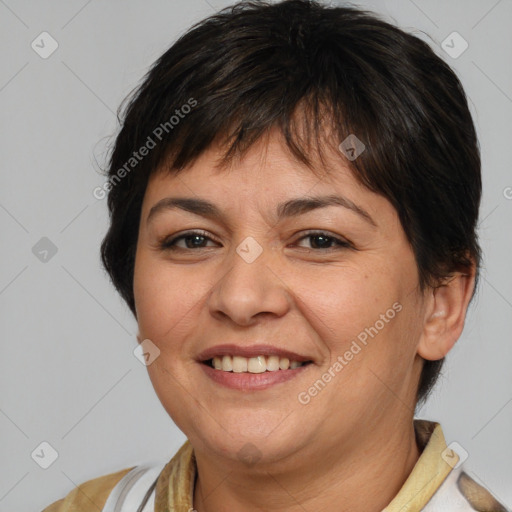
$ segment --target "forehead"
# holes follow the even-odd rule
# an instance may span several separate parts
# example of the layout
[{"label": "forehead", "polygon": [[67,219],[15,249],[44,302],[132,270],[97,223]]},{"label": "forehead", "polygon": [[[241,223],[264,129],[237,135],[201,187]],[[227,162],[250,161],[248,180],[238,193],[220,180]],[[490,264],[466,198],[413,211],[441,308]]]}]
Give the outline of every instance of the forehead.
[{"label": "forehead", "polygon": [[324,147],[321,153],[316,149],[308,154],[311,161],[311,167],[300,161],[292,154],[280,133],[274,130],[266,136],[259,139],[241,156],[236,156],[228,162],[222,161],[226,150],[225,146],[215,144],[206,150],[191,164],[179,171],[174,170],[162,165],[149,177],[147,193],[152,196],[171,189],[180,190],[190,188],[189,192],[213,193],[214,192],[231,194],[228,199],[238,192],[251,191],[253,196],[257,194],[270,195],[286,194],[286,191],[305,194],[314,189],[326,192],[326,188],[340,188],[356,190],[362,193],[370,191],[355,178],[344,155],[338,150],[334,150],[329,146]]},{"label": "forehead", "polygon": [[242,158],[234,160],[228,165],[218,165],[223,154],[223,148],[213,147],[207,150],[189,166],[177,174],[163,167],[152,175],[146,191],[141,216],[148,222],[166,211],[186,211],[213,219],[219,219],[231,223],[226,216],[240,220],[260,213],[272,223],[291,218],[330,206],[342,206],[345,211],[352,211],[352,218],[365,222],[368,227],[375,229],[382,222],[396,226],[396,212],[388,200],[365,187],[357,180],[341,154],[327,154],[313,162],[313,170],[293,157],[279,138],[275,137],[255,143]]}]

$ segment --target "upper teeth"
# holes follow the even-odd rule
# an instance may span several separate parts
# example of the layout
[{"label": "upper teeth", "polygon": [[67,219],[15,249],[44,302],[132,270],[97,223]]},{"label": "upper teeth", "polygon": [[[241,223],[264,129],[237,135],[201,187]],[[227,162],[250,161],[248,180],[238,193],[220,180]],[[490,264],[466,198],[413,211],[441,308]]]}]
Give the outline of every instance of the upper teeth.
[{"label": "upper teeth", "polygon": [[260,356],[248,358],[237,356],[224,355],[223,357],[213,357],[213,367],[218,370],[231,371],[238,373],[248,372],[251,373],[262,373],[266,371],[272,371],[292,369],[302,366],[304,362],[290,361],[288,358],[276,356]]}]

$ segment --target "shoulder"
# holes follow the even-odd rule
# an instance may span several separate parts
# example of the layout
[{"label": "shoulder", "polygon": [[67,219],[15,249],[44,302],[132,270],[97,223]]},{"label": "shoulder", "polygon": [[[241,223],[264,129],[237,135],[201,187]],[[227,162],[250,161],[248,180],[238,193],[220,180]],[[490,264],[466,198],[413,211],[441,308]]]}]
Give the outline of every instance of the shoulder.
[{"label": "shoulder", "polygon": [[192,448],[187,440],[170,461],[166,458],[161,458],[148,460],[144,463],[134,466],[87,481],[79,485],[63,498],[46,507],[42,512],[89,512],[93,510],[97,512],[114,512],[140,510],[156,510],[155,502],[167,504],[168,482],[172,475],[186,473],[193,480],[195,467],[193,463]]},{"label": "shoulder", "polygon": [[509,512],[505,506],[497,501],[495,497],[486,488],[479,484],[464,471],[461,471],[457,478],[457,487],[459,491],[473,508],[476,510],[485,512],[489,511],[496,512]]},{"label": "shoulder", "polygon": [[53,503],[41,512],[64,512],[70,510],[74,512],[84,512],[92,510],[102,510],[112,490],[134,467],[130,467],[119,471],[101,476],[84,482],[67,494],[64,498]]},{"label": "shoulder", "polygon": [[478,483],[466,473],[463,467],[460,467],[452,471],[432,498],[424,509],[425,512],[446,510],[490,512],[512,512],[496,499],[490,491]]}]

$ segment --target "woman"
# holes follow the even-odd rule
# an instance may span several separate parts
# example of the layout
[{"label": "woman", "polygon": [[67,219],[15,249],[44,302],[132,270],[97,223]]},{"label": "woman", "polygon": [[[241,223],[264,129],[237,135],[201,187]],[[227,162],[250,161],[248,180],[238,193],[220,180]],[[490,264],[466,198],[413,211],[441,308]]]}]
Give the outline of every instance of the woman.
[{"label": "woman", "polygon": [[166,411],[189,439],[166,466],[136,466],[85,483],[45,511],[84,510],[162,511],[279,510],[375,511],[508,510],[463,471],[461,455],[447,446],[439,423],[414,419],[414,409],[428,397],[446,356],[461,334],[478,276],[480,253],[476,232],[481,190],[480,159],[475,130],[461,84],[449,67],[422,41],[363,11],[299,0],[241,3],[197,24],[160,57],[130,101],[110,161],[108,182],[97,194],[107,193],[112,224],[102,244],[102,260],[116,287],[137,319],[141,349],[153,386]]}]

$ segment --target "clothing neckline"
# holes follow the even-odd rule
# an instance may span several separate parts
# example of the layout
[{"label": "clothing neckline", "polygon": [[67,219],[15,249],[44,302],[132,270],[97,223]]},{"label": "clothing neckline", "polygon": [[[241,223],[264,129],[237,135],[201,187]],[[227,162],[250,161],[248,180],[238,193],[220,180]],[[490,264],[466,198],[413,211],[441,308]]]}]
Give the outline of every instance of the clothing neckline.
[{"label": "clothing neckline", "polygon": [[[421,453],[413,469],[397,494],[382,512],[397,512],[407,510],[421,510],[431,498],[458,462],[460,457],[451,450],[447,450],[446,442],[441,426],[438,422],[421,419],[413,419],[416,441]],[[155,491],[155,511],[162,512],[169,510],[193,510],[193,501],[194,491],[197,474],[197,467],[193,449],[190,441],[186,440],[179,450],[165,466],[159,476]]]}]

